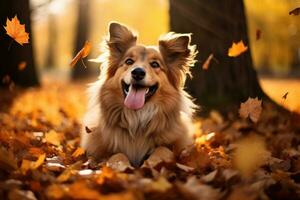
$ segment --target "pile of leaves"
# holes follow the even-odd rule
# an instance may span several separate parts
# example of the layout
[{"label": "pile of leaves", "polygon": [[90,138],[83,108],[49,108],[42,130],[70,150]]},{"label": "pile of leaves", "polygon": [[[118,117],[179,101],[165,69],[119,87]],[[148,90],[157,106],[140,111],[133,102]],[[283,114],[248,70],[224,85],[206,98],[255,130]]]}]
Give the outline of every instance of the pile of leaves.
[{"label": "pile of leaves", "polygon": [[0,104],[0,199],[96,199],[121,200],[134,199],[226,199],[235,200],[244,199],[248,200],[257,199],[300,199],[300,135],[299,118],[292,114],[288,115],[283,115],[267,104],[256,99],[250,99],[241,105],[240,113],[232,113],[225,118],[215,111],[210,112],[209,117],[195,121],[195,144],[178,155],[174,155],[172,151],[164,147],[160,147],[138,168],[133,168],[124,154],[117,154],[99,163],[87,157],[83,149],[79,147],[81,126],[80,119],[84,112],[86,101],[82,86],[74,85],[62,85],[52,84],[38,88],[26,90],[1,91]]}]

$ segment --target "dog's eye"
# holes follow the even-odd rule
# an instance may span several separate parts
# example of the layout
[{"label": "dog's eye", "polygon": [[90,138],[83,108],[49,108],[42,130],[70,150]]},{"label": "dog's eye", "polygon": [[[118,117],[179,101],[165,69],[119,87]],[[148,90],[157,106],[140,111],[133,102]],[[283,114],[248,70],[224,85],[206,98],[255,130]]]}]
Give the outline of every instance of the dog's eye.
[{"label": "dog's eye", "polygon": [[132,65],[134,62],[134,60],[130,58],[126,59],[125,63],[128,65]]},{"label": "dog's eye", "polygon": [[159,68],[160,66],[158,62],[154,61],[150,63],[151,67],[155,68]]}]

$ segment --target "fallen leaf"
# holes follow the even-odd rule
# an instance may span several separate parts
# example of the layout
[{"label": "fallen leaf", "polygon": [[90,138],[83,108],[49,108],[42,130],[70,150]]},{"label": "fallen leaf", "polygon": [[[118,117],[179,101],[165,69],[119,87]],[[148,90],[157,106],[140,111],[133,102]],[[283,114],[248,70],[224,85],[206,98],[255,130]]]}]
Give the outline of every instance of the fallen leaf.
[{"label": "fallen leaf", "polygon": [[91,48],[91,43],[88,41],[86,41],[83,47],[76,55],[72,60],[70,64],[71,67],[74,67],[75,65],[79,60],[84,58],[87,57],[90,52]]},{"label": "fallen leaf", "polygon": [[[145,188],[144,189],[149,192],[150,191],[166,192],[166,191],[172,187],[171,183],[165,178],[162,176],[160,176],[157,180],[153,181],[150,179],[144,179],[144,181],[144,184],[143,184]],[[147,181],[145,181],[145,180],[149,180]]]},{"label": "fallen leaf", "polygon": [[289,14],[290,15],[295,15],[295,16],[300,14],[300,7],[299,7],[297,8],[296,8],[290,11]]},{"label": "fallen leaf", "polygon": [[72,198],[73,199],[101,199],[101,196],[99,192],[95,189],[90,188],[85,181],[78,181],[70,185],[67,191],[68,196]]},{"label": "fallen leaf", "polygon": [[202,66],[203,71],[204,70],[208,70],[210,64],[212,59],[213,59],[214,55],[211,53],[206,60]]},{"label": "fallen leaf", "polygon": [[17,169],[17,162],[14,156],[14,155],[11,151],[4,149],[6,148],[0,147],[0,169],[9,170],[13,169]]},{"label": "fallen leaf", "polygon": [[64,182],[68,180],[71,176],[77,173],[77,172],[80,168],[82,164],[82,161],[79,161],[71,165],[67,168],[57,177],[57,181],[60,182]]},{"label": "fallen leaf", "polygon": [[165,163],[171,163],[175,162],[175,158],[174,153],[167,148],[162,146],[157,148],[154,151],[147,160],[143,163],[142,168],[144,167],[153,168],[160,164],[164,162]]},{"label": "fallen leaf", "polygon": [[248,47],[246,46],[245,45],[242,40],[240,42],[236,43],[233,42],[232,46],[229,48],[228,52],[228,56],[231,57],[236,57],[245,52],[246,50],[247,52]]},{"label": "fallen leaf", "polygon": [[27,66],[27,62],[23,61],[18,64],[18,69],[19,71],[23,71],[26,67]]},{"label": "fallen leaf", "polygon": [[56,146],[59,146],[60,145],[62,140],[62,136],[60,134],[53,130],[50,131],[45,134],[45,138],[46,142],[47,142]]},{"label": "fallen leaf", "polygon": [[12,38],[18,43],[21,45],[28,43],[29,38],[29,34],[25,32],[25,25],[20,24],[20,22],[17,17],[17,15],[11,20],[10,21],[7,17],[6,26],[6,27],[4,26],[5,29],[7,34],[8,35]]},{"label": "fallen leaf", "polygon": [[20,169],[23,174],[26,174],[27,171],[31,169],[31,170],[35,170],[36,169],[43,164],[46,157],[46,154],[41,154],[36,161],[32,161],[24,159],[23,158],[22,163]]},{"label": "fallen leaf", "polygon": [[249,117],[252,121],[256,123],[259,119],[262,109],[262,101],[257,98],[251,98],[249,97],[247,101],[243,103],[241,103],[239,111],[240,117],[244,118],[245,119]]},{"label": "fallen leaf", "polygon": [[257,29],[256,32],[256,40],[259,40],[261,37],[262,33],[260,29]]},{"label": "fallen leaf", "polygon": [[123,172],[127,170],[128,169],[132,170],[134,169],[131,165],[127,157],[122,153],[117,153],[119,154],[115,154],[109,158],[109,159],[106,163],[107,167],[108,167],[118,172]]},{"label": "fallen leaf", "polygon": [[243,176],[247,177],[249,176],[257,169],[263,164],[267,161],[270,156],[269,152],[266,149],[264,141],[261,137],[254,135],[253,135],[239,141],[237,144],[236,152],[235,150],[234,155],[233,162],[235,167],[240,171]]},{"label": "fallen leaf", "polygon": [[84,154],[85,152],[85,150],[83,148],[79,147],[73,152],[72,157],[76,158]]}]

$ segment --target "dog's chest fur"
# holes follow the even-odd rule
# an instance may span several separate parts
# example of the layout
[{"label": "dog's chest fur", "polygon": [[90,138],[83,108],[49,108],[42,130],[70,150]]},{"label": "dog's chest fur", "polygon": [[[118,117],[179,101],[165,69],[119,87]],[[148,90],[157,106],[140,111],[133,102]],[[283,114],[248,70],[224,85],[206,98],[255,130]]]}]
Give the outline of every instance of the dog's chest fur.
[{"label": "dog's chest fur", "polygon": [[152,149],[154,149],[155,145],[154,135],[149,128],[151,121],[157,114],[157,108],[153,105],[148,105],[142,109],[137,111],[133,111],[125,108],[121,111],[120,116],[120,120],[118,125],[116,129],[111,131],[110,133],[106,131],[104,134],[105,139],[108,143],[113,152],[124,152],[133,163],[135,165],[140,165],[139,161],[143,159],[146,154],[151,152]]}]

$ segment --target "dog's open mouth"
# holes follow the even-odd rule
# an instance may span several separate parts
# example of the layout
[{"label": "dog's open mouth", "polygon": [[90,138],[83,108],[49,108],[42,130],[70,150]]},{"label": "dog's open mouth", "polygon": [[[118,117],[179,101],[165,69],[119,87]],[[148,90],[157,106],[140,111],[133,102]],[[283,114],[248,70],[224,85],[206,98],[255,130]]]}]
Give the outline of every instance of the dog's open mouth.
[{"label": "dog's open mouth", "polygon": [[158,83],[152,86],[147,86],[139,84],[126,84],[123,80],[122,82],[122,88],[125,98],[124,103],[126,107],[136,110],[142,108],[144,105],[146,100],[147,100],[152,96],[154,95],[157,90],[158,86]]}]

